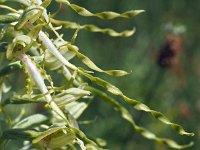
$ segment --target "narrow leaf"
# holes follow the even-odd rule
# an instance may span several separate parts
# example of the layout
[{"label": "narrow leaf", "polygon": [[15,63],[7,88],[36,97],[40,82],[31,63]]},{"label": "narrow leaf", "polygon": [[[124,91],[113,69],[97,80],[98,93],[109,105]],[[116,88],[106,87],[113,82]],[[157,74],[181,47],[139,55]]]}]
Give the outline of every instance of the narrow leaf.
[{"label": "narrow leaf", "polygon": [[23,119],[12,127],[15,128],[19,128],[17,129],[22,128],[22,129],[25,128],[29,128],[33,126],[41,124],[48,120],[48,117],[46,115],[40,114],[36,114],[29,116]]}]

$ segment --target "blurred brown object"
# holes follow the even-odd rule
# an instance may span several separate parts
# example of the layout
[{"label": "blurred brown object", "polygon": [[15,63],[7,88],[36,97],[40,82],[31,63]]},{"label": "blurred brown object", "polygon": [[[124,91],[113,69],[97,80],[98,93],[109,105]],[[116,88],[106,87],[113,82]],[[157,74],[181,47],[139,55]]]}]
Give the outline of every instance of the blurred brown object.
[{"label": "blurred brown object", "polygon": [[186,119],[187,119],[191,118],[192,114],[192,113],[187,103],[183,102],[180,104],[179,111],[181,118]]},{"label": "blurred brown object", "polygon": [[175,73],[177,77],[183,81],[184,81],[184,72],[182,67],[181,56],[181,55],[183,51],[183,42],[184,44],[183,38],[181,35],[177,35],[172,33],[167,33],[165,36],[165,43],[160,49],[157,55],[157,60],[156,60],[158,65],[163,69],[169,69],[174,73]]}]

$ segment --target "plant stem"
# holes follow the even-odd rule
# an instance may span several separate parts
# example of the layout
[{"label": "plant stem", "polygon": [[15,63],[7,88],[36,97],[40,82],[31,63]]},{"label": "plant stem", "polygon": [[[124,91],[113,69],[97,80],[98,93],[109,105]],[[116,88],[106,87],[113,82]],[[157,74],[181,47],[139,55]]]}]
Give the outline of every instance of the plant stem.
[{"label": "plant stem", "polygon": [[45,48],[46,48],[59,60],[65,65],[73,70],[77,70],[77,67],[66,60],[63,55],[59,52],[55,46],[43,31],[40,31],[39,34],[39,38]]},{"label": "plant stem", "polygon": [[48,94],[48,90],[44,82],[44,79],[43,79],[41,74],[34,63],[31,60],[27,55],[21,52],[18,52],[17,55],[19,59],[23,62],[26,67],[27,70],[29,74],[32,79],[36,84],[39,88],[41,92],[42,93],[46,95],[44,96],[47,102],[53,110],[54,111],[68,123],[68,121],[65,116],[63,112],[62,111],[53,100],[50,94]]}]

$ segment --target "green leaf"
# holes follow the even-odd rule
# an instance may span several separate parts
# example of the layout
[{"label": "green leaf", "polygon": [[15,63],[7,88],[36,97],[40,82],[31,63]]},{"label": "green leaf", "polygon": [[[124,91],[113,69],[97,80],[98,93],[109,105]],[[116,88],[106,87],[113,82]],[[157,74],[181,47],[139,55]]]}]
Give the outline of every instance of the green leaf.
[{"label": "green leaf", "polygon": [[39,125],[47,121],[48,120],[48,116],[47,115],[39,114],[36,114],[29,116],[23,119],[12,127],[15,128],[22,129],[26,128],[30,128],[34,126]]},{"label": "green leaf", "polygon": [[109,36],[118,37],[128,37],[132,36],[135,32],[135,28],[134,28],[131,30],[127,30],[120,32],[118,32],[112,29],[108,28],[103,28],[103,29],[91,24],[80,25],[77,23],[76,22],[64,21],[52,19],[51,18],[51,22],[57,25],[61,25],[65,28],[74,29],[78,29],[79,27],[80,31],[82,29],[87,30],[91,32],[98,32],[109,35]]},{"label": "green leaf", "polygon": [[93,13],[84,8],[74,4],[72,4],[67,0],[55,0],[58,2],[63,3],[67,5],[79,14],[79,15],[87,17],[97,17],[101,19],[112,19],[121,17],[122,18],[128,18],[133,17],[145,11],[143,10],[133,10],[125,12],[121,14],[114,12],[107,11],[99,13]]}]

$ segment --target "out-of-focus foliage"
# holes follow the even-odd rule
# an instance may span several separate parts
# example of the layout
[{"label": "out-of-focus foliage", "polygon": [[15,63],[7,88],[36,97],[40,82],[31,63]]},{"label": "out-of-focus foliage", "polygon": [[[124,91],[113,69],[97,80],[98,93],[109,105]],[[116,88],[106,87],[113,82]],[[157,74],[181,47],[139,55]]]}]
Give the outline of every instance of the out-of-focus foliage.
[{"label": "out-of-focus foliage", "polygon": [[[114,40],[105,36],[94,34],[90,34],[86,37],[82,33],[78,39],[79,43],[88,50],[87,52],[91,59],[94,58],[98,65],[104,62],[112,67],[119,66],[133,71],[131,75],[126,78],[113,80],[120,88],[125,89],[124,92],[129,95],[147,103],[154,108],[166,113],[171,119],[180,121],[186,128],[190,130],[194,129],[196,134],[193,140],[199,141],[200,137],[199,132],[199,115],[200,111],[199,106],[199,67],[200,63],[199,59],[200,55],[199,50],[200,45],[198,41],[200,38],[199,30],[200,20],[198,16],[200,2],[196,0],[191,2],[186,0],[180,1],[173,1],[157,0],[151,1],[131,0],[121,1],[123,0],[111,1],[102,1],[97,8],[91,7],[98,1],[93,1],[85,2],[79,1],[79,3],[91,9],[103,10],[107,7],[109,7],[113,10],[124,10],[128,8],[143,8],[147,11],[135,20],[124,23],[117,23],[107,22],[102,25],[110,24],[115,28],[137,26],[136,35],[129,39],[115,38]],[[112,145],[113,149],[166,149],[158,145],[155,145],[151,142],[138,138],[138,134],[133,134],[130,130],[131,127],[127,124],[122,130],[121,125],[122,120],[116,118],[119,118],[104,105],[97,102],[100,109],[91,110],[99,113],[97,121],[102,127],[98,132],[93,129],[92,135],[101,135],[101,137],[109,137],[108,144]],[[183,51],[181,55],[181,61],[185,77],[184,81],[179,79],[176,74],[168,69],[160,69],[156,63],[156,56],[160,48],[166,41],[164,27],[169,22],[178,25],[183,25],[186,27],[186,31],[183,35]],[[162,135],[173,136],[183,142],[187,140],[173,134],[168,130],[156,122],[150,121],[148,116],[133,111],[134,116],[139,120],[141,124],[151,128],[156,132],[162,134]],[[111,122],[109,127],[105,127],[99,122],[108,114],[113,114],[107,121]],[[200,146],[197,141],[193,147],[189,149],[197,150]],[[92,40],[93,45],[87,45],[87,40]],[[91,22],[102,24],[97,20],[91,20]],[[109,46],[105,48],[102,47],[102,43]],[[105,109],[104,113],[100,112],[101,109]],[[124,132],[124,134],[120,134],[119,130]],[[113,137],[118,137],[117,139],[113,140]],[[97,52],[96,48],[100,48]],[[98,55],[98,59],[94,57]],[[156,126],[156,130],[152,128]],[[113,52],[108,53],[108,50]],[[107,6],[104,5],[106,2]]]},{"label": "out-of-focus foliage", "polygon": [[[123,91],[131,97],[138,99],[163,112],[167,112],[167,116],[174,120],[177,120],[183,124],[189,130],[195,130],[196,135],[194,138],[195,144],[191,149],[197,150],[200,146],[198,142],[200,140],[199,129],[200,123],[199,115],[200,111],[199,104],[199,63],[200,65],[199,59],[200,55],[199,50],[200,45],[198,41],[200,38],[199,30],[200,20],[198,14],[200,10],[199,6],[200,2],[196,0],[192,1],[182,0],[184,1],[162,0],[145,1],[135,0],[128,0],[124,1],[120,0],[112,0],[108,1],[104,0],[102,2],[108,3],[104,8],[100,5],[94,9],[103,10],[109,7],[112,10],[122,11],[131,8],[143,8],[146,12],[132,21],[132,20],[122,24],[128,28],[134,25],[137,30],[134,36],[129,39],[115,38],[114,40],[106,36],[94,34],[90,34],[86,36],[82,34],[79,36],[77,42],[82,45],[82,49],[87,49],[86,54],[87,52],[91,59],[98,55],[99,57],[94,60],[98,64],[105,62],[104,66],[108,65],[112,67],[120,66],[120,68],[126,68],[133,71],[131,75],[122,79],[108,79],[111,80],[122,89],[127,89]],[[103,104],[99,104],[97,100],[99,110],[95,109],[88,113],[95,111],[100,113],[96,121],[102,126],[96,133],[94,125],[92,133],[90,134],[109,138],[108,145],[111,144],[113,149],[166,149],[158,144],[154,145],[150,142],[138,137],[138,134],[130,131],[131,127],[127,124],[122,130],[120,122],[123,122],[115,115],[116,114]],[[165,36],[167,35],[163,27],[170,22],[176,25],[182,25],[186,27],[186,31],[183,35],[183,51],[181,55],[181,61],[184,72],[184,80],[180,79],[175,73],[168,69],[160,69],[156,63],[156,57],[160,48],[166,41]],[[132,113],[137,120],[141,120],[140,124],[150,128],[154,131],[163,135],[172,136],[170,131],[166,128],[162,126],[157,122],[150,121],[149,117],[133,111]],[[93,9],[92,6],[98,1],[81,2],[83,1],[75,1],[88,8]],[[119,18],[119,23],[106,22],[105,26],[109,24],[115,28],[120,28],[122,25]],[[110,126],[107,127],[100,123],[100,120],[105,120],[110,122]],[[97,20],[91,18],[91,23],[102,24]],[[180,142],[184,142],[188,140],[177,136],[172,135],[180,139]],[[119,135],[119,129],[124,131],[123,135]],[[87,44],[88,39],[92,42],[92,46]],[[106,48],[102,47],[102,43],[108,45]],[[108,113],[111,118],[105,119]],[[99,111],[104,108],[105,112],[103,113]],[[94,51],[97,47],[99,51]],[[114,141],[112,138],[117,137]],[[127,46],[124,48],[124,43]],[[156,131],[154,128],[156,125]],[[85,22],[85,20],[80,21]],[[108,50],[113,52],[108,52]]]},{"label": "out-of-focus foliage", "polygon": [[[61,30],[63,37],[73,44],[75,39],[77,44],[81,50],[72,45],[61,45],[60,36],[54,43],[59,49],[62,54],[69,60],[76,55],[81,61],[91,69],[111,75],[120,76],[127,74],[127,72],[116,70],[103,70],[97,67],[106,68],[128,68],[128,72],[133,72],[128,77],[120,79],[110,78],[102,74],[98,75],[120,87],[125,95],[136,98],[149,105],[153,108],[162,112],[167,112],[167,116],[172,120],[178,120],[186,128],[190,131],[196,130],[197,135],[194,137],[194,141],[198,141],[198,123],[195,117],[199,113],[198,100],[198,91],[195,91],[198,82],[192,80],[193,76],[198,76],[198,68],[187,67],[198,63],[194,58],[198,59],[198,53],[194,53],[196,47],[193,43],[199,35],[190,29],[194,29],[196,24],[190,21],[192,12],[183,11],[189,2],[184,1],[180,2],[163,1],[147,2],[129,0],[125,1],[116,0],[110,1],[102,0],[101,4],[97,5],[98,1],[72,1],[75,3],[92,11],[89,12],[78,6],[70,3],[66,0],[57,0],[65,3],[81,15],[88,16],[95,16],[108,19],[118,17],[122,17],[111,21],[107,20],[102,22],[95,17],[87,18],[79,16],[68,8],[61,6],[61,13],[50,15],[56,15],[56,19],[67,20],[67,22],[51,19],[51,22],[65,27],[71,29],[85,29],[94,32],[101,32],[113,36],[129,36],[134,33],[133,26],[137,27],[136,35],[130,38],[122,38],[118,37],[113,39],[108,36],[97,33],[90,33],[86,31],[79,31],[79,36],[68,30]],[[89,109],[86,110],[85,115],[81,116],[79,124],[80,128],[90,137],[100,137],[107,140],[108,147],[112,149],[166,149],[162,145],[153,143],[145,140],[139,133],[146,137],[179,148],[173,141],[166,141],[158,138],[145,129],[135,125],[134,121],[130,120],[132,114],[137,124],[149,129],[158,135],[169,138],[173,137],[181,143],[189,143],[188,139],[180,136],[175,136],[167,126],[163,126],[160,122],[153,120],[143,113],[135,111],[117,97],[114,97],[117,101],[109,97],[100,91],[82,84],[79,88],[69,91],[65,91],[67,95],[57,92],[54,98],[59,107],[69,110],[73,117],[68,118],[75,127],[77,123],[73,118],[77,119],[89,104]],[[156,62],[159,50],[162,45],[166,43],[164,27],[168,22],[179,24],[183,24],[187,29],[183,36],[184,38],[184,50],[181,54],[181,60],[184,79],[171,69],[167,69],[159,68]],[[62,126],[49,128],[43,127],[44,132],[39,135],[31,130],[21,135],[28,139],[29,132],[38,137],[33,142],[34,144],[43,139],[44,144],[48,144],[53,148],[68,144],[75,139],[74,131],[78,135],[83,135],[77,130],[69,131]],[[139,102],[133,101],[126,97],[115,87],[99,78],[95,78],[82,69],[75,71],[69,82],[73,82],[78,72],[100,85],[105,87],[107,90],[115,95],[120,95],[127,102],[132,104],[136,109],[141,110],[150,111],[154,116],[167,124],[172,124],[164,118],[161,114],[153,111]],[[121,15],[114,13],[104,13],[94,14],[90,12],[98,12],[109,10],[117,12],[123,12],[132,9],[145,9],[146,13],[132,21],[123,22],[124,18],[134,16],[134,12],[128,12]],[[45,65],[53,70],[57,69],[62,66],[60,62],[54,58],[46,51],[46,60]],[[78,103],[73,102],[82,97],[89,98],[89,91],[93,91],[99,97],[88,103]],[[123,118],[131,122],[131,125],[126,123],[108,106],[101,102],[102,98],[108,103],[121,113]],[[30,98],[24,97],[13,97],[9,99],[10,103],[18,103],[20,98],[25,103]],[[53,76],[54,85],[60,85],[65,81],[60,81],[60,75]],[[56,4],[47,8],[49,12],[56,12],[60,5]],[[35,117],[40,118],[42,123],[46,121],[47,113],[43,116],[31,116],[31,121]],[[181,126],[171,125],[182,134],[188,134],[179,127]],[[37,95],[37,98],[32,96],[32,99],[42,103],[42,95]],[[104,146],[105,142],[98,138],[93,140],[100,145]],[[41,26],[39,24],[31,34],[41,31]],[[63,133],[68,132],[67,141],[62,141]],[[114,29],[118,31],[123,27],[130,29],[130,30],[118,33]],[[50,86],[52,86],[52,79],[45,75],[45,79],[49,81]],[[127,111],[120,103],[126,106],[131,112],[131,116]],[[16,28],[23,26],[25,22],[20,22]],[[36,62],[40,63],[42,58],[34,58]],[[25,45],[31,43],[26,36]],[[188,49],[193,47],[194,51],[189,54]],[[77,60],[72,60],[72,62],[81,66]],[[48,142],[48,138],[52,132],[52,140]],[[16,61],[14,68],[20,68]],[[33,121],[27,126],[36,125]],[[38,12],[32,11],[33,15],[38,15]],[[194,149],[198,147],[198,142],[195,143]],[[21,44],[21,37],[17,40]],[[78,20],[81,25],[74,22]],[[96,65],[90,60],[95,60]],[[137,130],[133,131],[132,125]],[[62,100],[70,100],[71,103]],[[12,142],[11,147],[16,145]],[[87,91],[76,91],[85,89]],[[16,18],[9,18],[14,21]],[[192,4],[198,8],[197,4]],[[108,25],[112,29],[107,29]],[[20,132],[16,129],[16,134]],[[33,89],[28,88],[29,92]],[[12,132],[7,131],[8,135]],[[24,86],[18,83],[18,86]],[[2,17],[4,22],[7,21]],[[21,120],[22,124],[25,121]],[[85,53],[89,58],[84,55]]]}]

